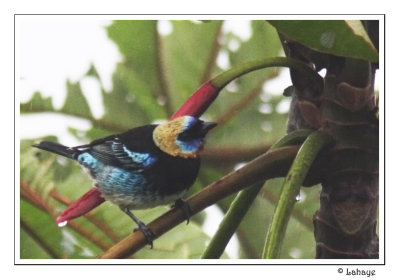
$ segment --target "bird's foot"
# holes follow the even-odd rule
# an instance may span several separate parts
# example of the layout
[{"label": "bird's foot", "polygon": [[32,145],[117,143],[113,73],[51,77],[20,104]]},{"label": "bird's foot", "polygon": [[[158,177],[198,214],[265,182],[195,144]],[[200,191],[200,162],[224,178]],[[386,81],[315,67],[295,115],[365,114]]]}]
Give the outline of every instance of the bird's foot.
[{"label": "bird's foot", "polygon": [[184,213],[186,217],[187,224],[189,224],[189,220],[190,218],[193,214],[193,212],[189,205],[183,200],[179,198],[175,202],[172,206],[172,208],[180,208]]},{"label": "bird's foot", "polygon": [[134,228],[133,231],[134,232],[138,231],[139,230],[142,232],[146,239],[148,244],[149,244],[151,249],[153,248],[153,241],[156,237],[156,236],[152,230],[147,226],[144,223],[140,222],[141,223],[136,223],[138,224],[138,228]]},{"label": "bird's foot", "polygon": [[156,237],[156,236],[152,230],[147,226],[138,218],[131,212],[130,211],[128,207],[120,207],[122,211],[128,215],[138,226],[138,228],[134,228],[134,232],[138,230],[139,230],[142,232],[146,239],[148,244],[151,246],[151,250],[153,247],[153,241]]}]

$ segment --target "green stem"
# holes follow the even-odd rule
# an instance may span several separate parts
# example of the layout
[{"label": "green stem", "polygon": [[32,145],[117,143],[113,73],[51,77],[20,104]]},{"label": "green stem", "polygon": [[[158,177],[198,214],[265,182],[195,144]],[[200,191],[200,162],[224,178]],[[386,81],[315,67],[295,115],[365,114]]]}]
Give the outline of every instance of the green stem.
[{"label": "green stem", "polygon": [[284,57],[276,57],[270,58],[263,58],[243,63],[231,69],[220,74],[211,80],[211,83],[218,88],[222,88],[234,79],[249,72],[269,67],[288,67],[296,70],[301,72],[309,77],[316,83],[319,89],[323,89],[323,80],[319,74],[312,68],[306,64],[298,60]]},{"label": "green stem", "polygon": [[215,259],[220,258],[224,251],[228,243],[231,238],[255,199],[260,190],[264,184],[264,182],[260,182],[242,191],[240,191],[233,201],[224,218],[220,224],[218,230],[211,240],[211,242],[203,253],[201,257],[203,259]]},{"label": "green stem", "polygon": [[[213,237],[210,243],[200,258],[207,259],[215,259],[220,257],[224,251],[229,241],[239,226],[244,217],[253,203],[264,183],[263,181],[241,191],[240,191],[232,203],[229,209],[223,219],[217,231]],[[285,136],[272,146],[271,149],[276,149],[285,146],[297,144],[303,142],[306,137],[311,133],[311,130],[299,130]]]},{"label": "green stem", "polygon": [[329,136],[319,131],[315,131],[306,139],[292,164],[282,188],[280,198],[276,207],[270,227],[268,231],[263,254],[263,258],[270,259],[279,257],[280,251],[290,215],[296,201],[296,197],[312,163],[319,152],[323,147],[330,143],[331,139]]},{"label": "green stem", "polygon": [[313,131],[308,129],[302,129],[291,132],[290,134],[289,134],[283,137],[279,140],[273,145],[271,146],[271,150],[280,148],[285,146],[296,145],[302,144],[305,140]]}]

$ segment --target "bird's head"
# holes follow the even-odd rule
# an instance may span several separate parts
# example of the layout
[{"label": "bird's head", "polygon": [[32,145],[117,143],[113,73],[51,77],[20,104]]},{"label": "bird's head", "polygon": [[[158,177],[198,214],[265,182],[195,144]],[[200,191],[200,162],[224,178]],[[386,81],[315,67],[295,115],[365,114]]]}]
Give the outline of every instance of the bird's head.
[{"label": "bird's head", "polygon": [[153,139],[156,145],[164,152],[173,156],[178,156],[186,158],[196,158],[204,143],[204,138],[208,131],[217,125],[215,122],[206,122],[191,116],[183,116],[159,125],[156,127],[153,133]]}]

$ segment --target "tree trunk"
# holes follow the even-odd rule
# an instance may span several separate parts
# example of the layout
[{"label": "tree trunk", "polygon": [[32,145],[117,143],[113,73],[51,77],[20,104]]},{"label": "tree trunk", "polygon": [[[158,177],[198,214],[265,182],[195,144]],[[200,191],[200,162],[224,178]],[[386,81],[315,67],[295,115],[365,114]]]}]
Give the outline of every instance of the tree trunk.
[{"label": "tree trunk", "polygon": [[[379,258],[379,244],[376,231],[378,206],[379,132],[374,86],[375,71],[378,66],[370,62],[350,58],[338,57],[313,51],[304,46],[290,40],[281,35],[281,39],[287,56],[299,59],[315,67],[317,71],[324,68],[327,70],[324,80],[325,82],[323,90],[315,88],[312,82],[298,72],[292,70],[291,75],[293,86],[285,92],[293,97],[288,126],[288,131],[304,128],[319,129],[331,135],[335,140],[335,145],[323,152],[314,164],[305,184],[309,186],[321,182],[320,209],[314,214],[314,232],[316,243],[316,258]],[[378,21],[366,21],[364,24],[374,44],[378,48]]]}]

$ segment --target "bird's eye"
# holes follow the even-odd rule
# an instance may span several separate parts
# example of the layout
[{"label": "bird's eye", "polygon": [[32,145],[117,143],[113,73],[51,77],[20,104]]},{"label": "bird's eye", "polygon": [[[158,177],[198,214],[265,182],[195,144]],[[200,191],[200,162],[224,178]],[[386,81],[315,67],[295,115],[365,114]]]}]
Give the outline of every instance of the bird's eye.
[{"label": "bird's eye", "polygon": [[192,124],[191,126],[187,128],[178,135],[178,139],[182,141],[190,141],[198,137],[199,137],[199,133],[201,130],[203,121],[199,121],[197,122]]},{"label": "bird's eye", "polygon": [[189,131],[185,131],[181,133],[180,133],[178,137],[179,139],[185,141],[183,140],[187,140],[191,138],[192,138],[190,133]]}]

